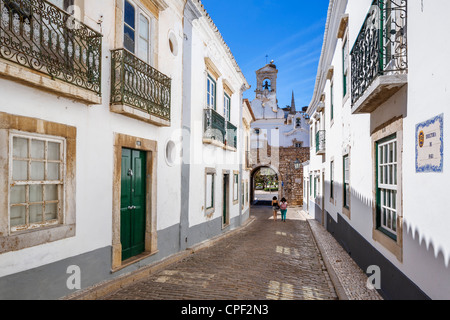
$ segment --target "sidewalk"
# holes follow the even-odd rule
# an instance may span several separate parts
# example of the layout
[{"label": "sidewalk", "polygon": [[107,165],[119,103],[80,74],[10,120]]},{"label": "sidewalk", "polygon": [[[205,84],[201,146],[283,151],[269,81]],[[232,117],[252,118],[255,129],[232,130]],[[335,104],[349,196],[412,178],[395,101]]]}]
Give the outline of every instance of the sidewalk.
[{"label": "sidewalk", "polygon": [[329,232],[317,221],[302,210],[298,208],[298,213],[307,220],[310,226],[316,242],[319,248],[340,300],[383,300],[376,290],[370,290],[366,285],[368,277],[345,251]]}]

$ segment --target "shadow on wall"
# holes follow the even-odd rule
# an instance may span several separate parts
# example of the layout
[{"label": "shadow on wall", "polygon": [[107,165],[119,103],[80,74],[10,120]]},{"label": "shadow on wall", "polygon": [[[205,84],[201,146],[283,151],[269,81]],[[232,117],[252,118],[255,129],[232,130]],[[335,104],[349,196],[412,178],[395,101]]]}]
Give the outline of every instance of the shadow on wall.
[{"label": "shadow on wall", "polygon": [[[432,255],[436,259],[447,269],[449,269],[450,259],[449,255],[446,257],[441,247],[436,246],[433,242],[432,236],[426,235],[420,231],[420,227],[417,226],[413,227],[404,217],[403,222],[403,242],[405,243],[407,237],[415,243],[420,249],[414,248],[415,252],[424,251]],[[370,228],[373,228],[373,209],[376,205],[376,200],[353,188],[350,188],[351,196],[350,202],[351,216],[349,223],[351,224],[353,219],[351,218],[359,215],[363,215],[367,216],[367,223],[370,224]],[[335,205],[330,202],[330,185],[329,181],[325,181],[325,212],[338,212],[342,217],[343,189],[343,184],[334,182],[333,184]],[[322,201],[315,201],[310,197],[310,201],[315,203],[322,210]],[[413,259],[410,257],[405,257],[407,259]],[[333,208],[335,210],[326,210]],[[403,216],[405,216],[405,212],[403,212]]]},{"label": "shadow on wall", "polygon": [[[425,291],[437,295],[431,298],[450,299],[450,277],[449,258],[444,256],[442,249],[436,249],[432,239],[425,241],[419,227],[414,229],[403,222],[403,261],[398,263],[394,258],[392,263],[375,248],[371,233],[367,236],[367,228],[373,229],[373,209],[376,203],[373,199],[355,189],[351,189],[351,200],[350,204],[351,210],[350,220],[342,213],[342,197],[343,185],[335,182],[334,186],[335,206],[330,201],[330,184],[326,180],[325,187],[325,214],[326,228],[365,273],[369,266],[374,265],[379,266],[382,274],[382,288],[379,292],[387,299],[429,299]],[[310,203],[316,203],[316,210],[322,210],[321,203],[317,203],[310,197]],[[393,263],[404,265],[401,272]],[[329,212],[337,212],[337,221],[333,217]],[[359,228],[355,229],[355,223],[359,223]],[[361,226],[362,221],[369,225]],[[366,239],[362,236],[365,231]]]}]

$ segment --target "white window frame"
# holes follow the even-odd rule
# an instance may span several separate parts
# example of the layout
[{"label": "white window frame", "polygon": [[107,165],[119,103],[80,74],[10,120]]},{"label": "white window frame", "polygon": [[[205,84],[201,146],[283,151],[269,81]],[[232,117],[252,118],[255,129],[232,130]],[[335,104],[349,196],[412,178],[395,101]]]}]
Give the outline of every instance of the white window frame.
[{"label": "white window frame", "polygon": [[[55,225],[64,224],[65,191],[66,173],[66,139],[61,137],[16,131],[11,131],[9,139],[9,160],[8,209],[8,230],[12,233],[20,231],[36,229]],[[44,150],[44,161],[36,161],[39,162],[45,162],[45,169],[48,163],[60,163],[59,180],[45,180],[45,175],[43,180],[29,180],[29,176],[27,180],[13,180],[13,161],[20,159],[23,161],[28,161],[28,172],[31,172],[31,163],[30,146],[28,146],[28,154],[27,158],[14,158],[13,142],[15,137],[27,139],[28,141],[35,140],[44,141],[46,150],[48,142],[60,143],[60,161],[47,160],[47,151]],[[31,223],[29,221],[29,207],[31,202],[29,200],[29,185],[59,185],[58,192],[58,208],[57,219],[47,221]],[[11,224],[11,197],[11,188],[15,186],[26,186],[26,201],[21,205],[26,207],[25,224],[12,227]],[[43,202],[44,208],[43,216],[45,214],[45,203],[55,203],[55,201],[46,201],[43,193],[43,199],[39,203]]]},{"label": "white window frame", "polygon": [[377,188],[380,194],[380,228],[381,228],[395,236],[398,230],[397,221],[399,204],[398,197],[398,187],[397,174],[398,166],[397,137],[391,137],[393,138],[378,144],[378,156],[377,160],[378,182]]},{"label": "white window frame", "polygon": [[226,121],[230,122],[231,116],[231,99],[229,95],[225,93],[224,94],[224,117]]},{"label": "white window frame", "polygon": [[[204,192],[205,198],[205,204],[204,206],[205,210],[205,214],[209,215],[215,212],[215,206],[216,196],[215,194],[217,182],[216,181],[216,170],[213,168],[205,168],[205,183],[204,181],[205,188]],[[208,176],[211,176],[212,181],[210,194],[210,198],[212,206],[208,208]]]},{"label": "white window frame", "polygon": [[208,73],[207,74],[206,84],[207,88],[206,93],[207,97],[206,101],[207,107],[216,110],[216,106],[217,88],[217,83],[214,77]]},{"label": "white window frame", "polygon": [[233,178],[233,203],[236,204],[239,200],[239,173],[235,172],[234,171]]},{"label": "white window frame", "polygon": [[[351,155],[347,154],[343,156],[343,207],[347,209],[350,209],[350,199],[351,195],[350,180],[350,156]],[[348,193],[346,188],[346,187],[348,187]]]},{"label": "white window frame", "polygon": [[[135,14],[134,20],[135,24],[134,33],[134,44],[135,46],[133,54],[137,57],[149,64],[152,64],[152,53],[151,55],[152,49],[152,28],[153,20],[150,14],[149,14],[142,8],[132,0],[123,0],[123,22],[122,31],[125,36],[124,29],[126,25],[125,17],[126,3],[127,1],[134,8]],[[147,58],[143,59],[140,55],[140,48],[141,30],[141,24],[140,20],[141,16],[147,19],[148,23],[148,47]],[[123,44],[125,48],[125,43],[123,43]]]}]

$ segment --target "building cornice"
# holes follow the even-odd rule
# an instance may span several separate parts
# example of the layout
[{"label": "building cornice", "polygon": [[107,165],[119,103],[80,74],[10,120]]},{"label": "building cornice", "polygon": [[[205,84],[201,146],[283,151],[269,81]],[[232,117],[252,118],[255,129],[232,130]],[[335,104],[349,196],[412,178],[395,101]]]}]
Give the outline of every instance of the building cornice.
[{"label": "building cornice", "polygon": [[347,6],[348,0],[330,0],[322,48],[321,55],[318,68],[313,96],[308,108],[307,113],[308,115],[312,116],[321,100],[322,94],[328,79],[331,63],[333,59],[338,39],[338,34],[340,25]]},{"label": "building cornice", "polygon": [[226,43],[217,27],[202,4],[201,0],[191,0],[197,9],[202,15],[207,23],[209,27],[215,35],[218,41],[227,55],[233,67],[238,74],[240,79],[244,84],[246,90],[250,89],[250,86],[242,71],[237,62],[229,47]]}]

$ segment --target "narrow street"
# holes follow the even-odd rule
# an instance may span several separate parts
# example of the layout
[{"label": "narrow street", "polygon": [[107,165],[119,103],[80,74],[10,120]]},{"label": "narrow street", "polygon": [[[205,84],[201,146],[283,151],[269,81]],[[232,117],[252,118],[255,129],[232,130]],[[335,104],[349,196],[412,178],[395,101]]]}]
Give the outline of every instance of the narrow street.
[{"label": "narrow street", "polygon": [[220,241],[215,245],[197,252],[185,259],[143,280],[103,297],[106,300],[296,300],[331,300],[338,298],[306,220],[300,216],[297,210],[288,210],[287,222],[282,222],[279,216],[277,222],[273,221],[271,207],[252,207],[252,215],[256,219],[241,231]]}]

